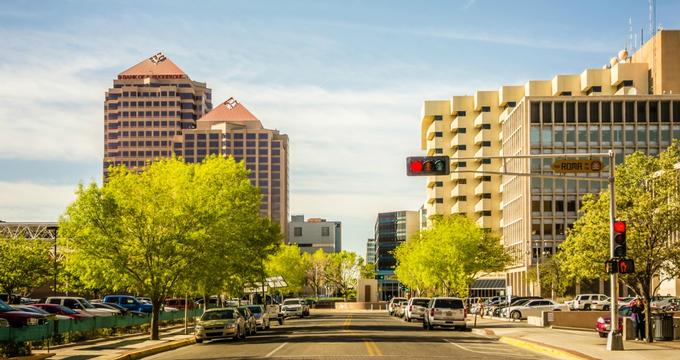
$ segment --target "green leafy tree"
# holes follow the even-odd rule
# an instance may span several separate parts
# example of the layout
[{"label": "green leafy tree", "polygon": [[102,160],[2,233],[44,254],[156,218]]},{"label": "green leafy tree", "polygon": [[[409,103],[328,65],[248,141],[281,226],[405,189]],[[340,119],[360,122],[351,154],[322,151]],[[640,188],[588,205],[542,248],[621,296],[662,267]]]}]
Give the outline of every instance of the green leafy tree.
[{"label": "green leafy tree", "polygon": [[242,250],[240,242],[247,242],[255,238],[252,232],[258,228],[260,196],[258,190],[250,184],[245,167],[231,158],[212,157],[199,164],[187,164],[178,159],[169,159],[151,163],[141,174],[121,166],[111,168],[108,183],[101,187],[93,183],[88,186],[79,186],[76,199],[68,208],[60,220],[60,245],[69,249],[65,264],[68,271],[78,276],[83,283],[90,287],[105,287],[114,290],[125,290],[150,296],[152,302],[151,339],[158,339],[159,310],[167,295],[179,287],[186,287],[189,281],[195,281],[207,291],[207,285],[205,268],[220,269],[222,260],[229,260],[226,256],[229,248]]},{"label": "green leafy tree", "polygon": [[38,287],[46,283],[53,271],[52,267],[53,261],[49,256],[50,243],[42,240],[28,240],[20,237],[12,239],[3,237],[0,237],[0,288],[9,298],[16,292],[25,292]]},{"label": "green leafy tree", "polygon": [[327,283],[337,288],[336,289],[343,297],[345,301],[354,294],[360,272],[360,268],[363,264],[363,259],[355,253],[342,250],[340,253],[332,253],[328,254],[328,260],[325,271]]},{"label": "green leafy tree", "polygon": [[376,273],[376,269],[375,264],[369,263],[363,263],[364,261],[362,258],[362,264],[360,267],[360,277],[363,279],[371,279],[375,278]]},{"label": "green leafy tree", "polygon": [[314,291],[315,297],[318,300],[320,289],[326,284],[326,274],[325,272],[328,261],[328,256],[323,249],[318,249],[317,251],[310,255],[308,262],[309,266],[306,272],[307,281],[307,285]]},{"label": "green leafy tree", "polygon": [[466,296],[473,281],[482,274],[490,272],[502,271],[511,259],[496,237],[480,228],[476,223],[466,217],[457,215],[435,218],[431,228],[423,230],[412,239],[402,244],[396,249],[395,254],[397,265],[395,272],[402,283],[413,289],[429,291],[436,294]]},{"label": "green leafy tree", "polygon": [[271,255],[265,265],[267,276],[282,276],[287,284],[285,291],[292,293],[298,293],[302,290],[306,283],[307,277],[306,277],[309,266],[308,262],[309,258],[303,255],[297,245],[293,244],[289,244],[280,246],[277,252]]},{"label": "green leafy tree", "polygon": [[[637,295],[646,300],[647,341],[651,341],[650,300],[657,293],[660,282],[680,275],[680,247],[671,244],[672,235],[677,232],[680,221],[680,199],[677,194],[678,182],[678,171],[674,167],[680,160],[680,143],[676,140],[669,149],[661,154],[658,158],[637,152],[626,157],[624,163],[616,167],[615,185],[616,211],[617,219],[627,221],[627,258],[634,259],[636,272],[632,274],[620,274],[619,279]],[[573,230],[569,231],[558,255],[561,261],[561,267],[565,273],[576,279],[603,278],[607,276],[604,271],[604,263],[609,257],[610,229],[609,208],[609,191],[604,191],[598,196],[585,196],[580,218],[575,222]],[[660,277],[658,283],[653,281],[655,277]]]}]

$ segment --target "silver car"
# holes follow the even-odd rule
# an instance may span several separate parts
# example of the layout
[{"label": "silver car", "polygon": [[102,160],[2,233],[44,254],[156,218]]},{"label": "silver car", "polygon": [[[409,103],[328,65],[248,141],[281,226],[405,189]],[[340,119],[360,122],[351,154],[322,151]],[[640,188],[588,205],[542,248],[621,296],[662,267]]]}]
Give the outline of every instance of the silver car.
[{"label": "silver car", "polygon": [[451,327],[462,330],[466,329],[466,319],[467,315],[463,301],[459,298],[447,297],[436,297],[431,299],[426,310],[423,322],[423,329],[432,330],[435,326],[446,327]]},{"label": "silver car", "polygon": [[285,318],[296,316],[301,318],[308,314],[309,314],[309,310],[308,306],[305,301],[299,298],[288,299],[284,300],[282,307],[282,313]]},{"label": "silver car", "polygon": [[195,327],[195,338],[197,343],[201,343],[205,340],[233,337],[234,340],[242,339],[246,339],[246,327],[245,320],[236,308],[214,308],[206,311],[198,321]]},{"label": "silver car", "polygon": [[408,322],[410,322],[415,319],[423,320],[426,309],[431,299],[423,297],[414,297],[409,300],[405,309],[404,319]]},{"label": "silver car", "polygon": [[246,325],[246,329],[248,336],[257,334],[257,323],[256,319],[254,315],[247,306],[241,306],[237,308],[239,312],[244,318]]},{"label": "silver car", "polygon": [[247,305],[248,308],[252,313],[255,318],[257,327],[262,330],[270,329],[270,325],[269,314],[265,310],[263,305]]}]

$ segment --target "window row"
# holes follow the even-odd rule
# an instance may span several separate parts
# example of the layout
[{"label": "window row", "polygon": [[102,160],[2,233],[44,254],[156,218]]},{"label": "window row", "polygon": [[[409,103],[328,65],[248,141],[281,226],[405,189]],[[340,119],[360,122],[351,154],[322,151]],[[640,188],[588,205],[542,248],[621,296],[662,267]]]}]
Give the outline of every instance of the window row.
[{"label": "window row", "polygon": [[670,144],[671,140],[675,138],[680,138],[680,125],[633,125],[627,125],[601,126],[597,125],[585,126],[556,126],[545,125],[541,126],[532,126],[530,136],[531,146],[575,145],[574,144],[597,146],[598,144],[609,145],[613,142],[620,144],[648,143],[655,144],[660,142],[663,144]]},{"label": "window row", "polygon": [[680,101],[665,101],[601,101],[555,102],[551,101],[545,102],[531,102],[530,111],[531,123],[560,123],[565,122],[569,123],[580,122],[600,122],[604,123],[615,122],[643,122],[666,122],[675,121],[680,122]]}]

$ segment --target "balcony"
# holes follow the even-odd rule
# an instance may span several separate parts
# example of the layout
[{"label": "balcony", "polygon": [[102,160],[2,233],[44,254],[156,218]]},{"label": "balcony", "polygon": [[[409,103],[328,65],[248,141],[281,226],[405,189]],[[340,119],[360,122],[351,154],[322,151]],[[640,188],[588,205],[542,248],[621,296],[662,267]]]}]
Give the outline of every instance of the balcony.
[{"label": "balcony", "polygon": [[466,116],[455,116],[451,122],[450,126],[450,130],[452,133],[456,133],[461,126],[463,122],[461,121],[466,119]]},{"label": "balcony", "polygon": [[479,213],[483,211],[491,211],[492,209],[492,200],[490,199],[479,199],[475,205],[475,213]]},{"label": "balcony", "polygon": [[452,190],[451,189],[450,196],[453,198],[457,198],[462,195],[466,195],[464,193],[464,188],[462,188],[466,185],[460,184],[456,184]]},{"label": "balcony", "polygon": [[475,118],[473,123],[475,128],[481,128],[482,124],[492,124],[494,123],[496,119],[488,112],[482,112]]},{"label": "balcony", "polygon": [[[481,147],[476,151],[474,156],[477,158],[483,158],[493,156],[498,156],[500,155],[500,151],[491,147]],[[478,159],[477,159],[476,161],[482,161]]]},{"label": "balcony", "polygon": [[493,229],[497,228],[498,225],[493,221],[492,216],[480,216],[476,221],[479,226],[483,228],[489,228]]},{"label": "balcony", "polygon": [[428,126],[427,133],[427,138],[428,140],[432,140],[435,136],[435,132],[443,132],[444,127],[443,122],[445,121],[434,121]]},{"label": "balcony", "polygon": [[456,133],[453,137],[450,142],[450,147],[452,148],[457,147],[460,145],[466,145],[466,135],[468,134],[464,134]]},{"label": "balcony", "polygon": [[452,207],[451,205],[450,212],[452,214],[465,214],[467,209],[467,201],[456,201]]},{"label": "balcony", "polygon": [[491,193],[498,192],[498,188],[490,181],[481,181],[475,188],[474,192],[476,196],[479,196],[484,193]]}]

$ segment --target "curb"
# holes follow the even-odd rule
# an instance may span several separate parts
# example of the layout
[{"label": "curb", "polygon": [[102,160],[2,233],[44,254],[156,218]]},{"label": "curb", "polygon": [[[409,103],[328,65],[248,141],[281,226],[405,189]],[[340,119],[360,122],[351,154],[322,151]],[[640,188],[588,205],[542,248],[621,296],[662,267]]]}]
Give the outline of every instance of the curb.
[{"label": "curb", "polygon": [[[138,333],[135,333],[116,336],[110,336],[92,339],[79,342],[75,342],[53,346],[50,346],[50,350],[54,349],[55,350],[77,346],[95,344],[108,341],[122,340],[134,337],[143,336],[149,336],[149,332],[142,332]],[[163,332],[176,330],[180,329],[184,327],[184,325],[177,325],[169,327],[159,329],[159,333]]]},{"label": "curb", "polygon": [[484,336],[488,336],[492,337],[496,336],[495,332],[492,330],[484,328],[473,328],[472,331],[475,334]]},{"label": "curb", "polygon": [[182,347],[190,345],[195,343],[195,338],[191,337],[191,338],[169,342],[168,343],[157,346],[136,350],[119,355],[113,358],[112,360],[132,360],[141,359],[145,357],[172,350]]},{"label": "curb", "polygon": [[544,354],[561,359],[572,360],[596,360],[598,359],[575,351],[574,351],[548,345],[532,341],[506,336],[501,336],[498,341],[517,347]]}]

